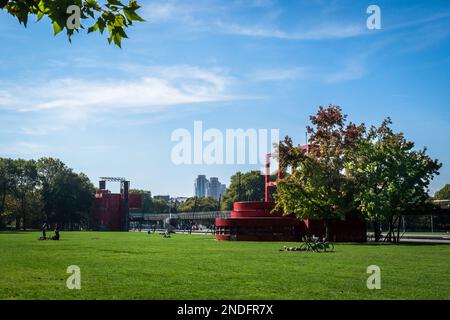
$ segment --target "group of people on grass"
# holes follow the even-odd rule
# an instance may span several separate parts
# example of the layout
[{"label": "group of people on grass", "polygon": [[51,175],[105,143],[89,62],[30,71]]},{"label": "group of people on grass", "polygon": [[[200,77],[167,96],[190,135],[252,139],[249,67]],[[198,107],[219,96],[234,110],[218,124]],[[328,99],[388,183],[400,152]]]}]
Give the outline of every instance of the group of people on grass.
[{"label": "group of people on grass", "polygon": [[47,237],[46,231],[50,230],[51,228],[51,226],[45,222],[44,222],[41,228],[42,233],[42,237],[39,238],[39,240],[59,240],[60,238],[60,231],[59,226],[60,225],[56,224],[54,231],[55,234],[53,236]]}]

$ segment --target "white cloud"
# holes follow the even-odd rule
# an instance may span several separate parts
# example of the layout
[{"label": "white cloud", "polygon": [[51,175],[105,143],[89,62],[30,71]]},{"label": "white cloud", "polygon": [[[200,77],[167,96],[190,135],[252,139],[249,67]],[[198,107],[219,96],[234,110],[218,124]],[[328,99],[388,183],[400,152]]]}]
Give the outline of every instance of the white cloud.
[{"label": "white cloud", "polygon": [[220,10],[220,7],[208,1],[204,2],[196,1],[197,2],[183,1],[166,1],[162,2],[154,2],[143,4],[141,15],[147,22],[155,24],[169,22],[175,22],[192,27],[202,23],[202,15],[206,14],[207,16]]},{"label": "white cloud", "polygon": [[52,132],[61,130],[62,128],[61,126],[53,127],[45,125],[45,126],[25,127],[21,128],[20,131],[22,134],[34,136],[41,136],[46,135]]},{"label": "white cloud", "polygon": [[138,114],[164,115],[170,109],[184,105],[189,109],[205,103],[215,103],[243,99],[230,93],[230,87],[233,82],[233,78],[228,76],[225,70],[218,68],[203,68],[187,65],[165,66],[120,65],[117,78],[104,78],[86,79],[74,77],[70,78],[59,78],[47,81],[24,83],[19,84],[3,82],[0,94],[0,108],[26,114],[28,122],[16,126],[16,132],[29,136],[43,136],[71,128],[81,128],[93,125],[100,122],[106,122],[120,114],[121,122],[135,119]]},{"label": "white cloud", "polygon": [[312,66],[296,67],[273,69],[259,69],[249,74],[249,79],[252,81],[279,81],[302,80],[309,80],[318,81],[326,84],[350,81],[359,79],[366,75],[366,69],[364,65],[364,59],[360,57],[355,57],[354,60],[350,60],[338,66],[329,66],[325,67],[321,66]]},{"label": "white cloud", "polygon": [[[319,40],[348,38],[368,34],[364,23],[358,24],[343,24],[331,22],[314,26],[312,24],[307,30],[293,30],[289,31],[281,29],[276,26],[276,20],[281,20],[282,7],[276,5],[277,2],[273,0],[256,0],[248,1],[236,0],[231,2],[197,1],[196,2],[186,1],[153,2],[145,5],[142,9],[142,15],[149,23],[162,23],[170,21],[172,23],[180,24],[192,31],[192,29],[199,31],[251,37],[270,38],[289,40]],[[259,17],[259,24],[243,24],[236,21],[236,17],[243,10],[253,9],[258,10]]]},{"label": "white cloud", "polygon": [[293,68],[279,69],[270,69],[258,70],[250,74],[250,79],[257,81],[276,81],[295,80],[305,78],[310,76],[310,68],[306,67],[291,67]]},{"label": "white cloud", "polygon": [[354,60],[356,61],[351,61],[345,64],[343,68],[338,71],[332,72],[325,76],[324,81],[328,83],[332,83],[348,81],[356,80],[362,78],[366,73],[365,67],[364,67],[362,62]]},{"label": "white cloud", "polygon": [[151,23],[156,23],[166,21],[170,19],[174,16],[179,12],[178,7],[172,3],[152,3],[144,6],[142,15],[145,20]]},{"label": "white cloud", "polygon": [[33,156],[37,154],[43,154],[46,149],[46,147],[40,144],[19,141],[15,143],[6,145],[0,145],[0,154],[4,154],[12,156]]},{"label": "white cloud", "polygon": [[254,26],[256,25],[245,26],[237,24],[226,24],[218,21],[217,26],[223,33],[228,34],[253,37],[270,38],[289,40],[317,40],[348,38],[362,35],[367,33],[366,29],[359,25],[324,25],[310,29],[310,30],[294,32],[287,32],[276,28],[272,28],[265,26]]},{"label": "white cloud", "polygon": [[227,85],[230,79],[214,70],[203,69],[191,66],[149,67],[140,67],[144,75],[127,80],[115,79],[94,80],[77,78],[66,78],[58,79],[45,83],[20,86],[11,86],[6,90],[0,92],[0,107],[5,107],[24,112],[30,111],[67,110],[67,117],[77,118],[85,112],[106,112],[112,109],[144,109],[148,111],[160,111],[170,106],[196,103],[226,101],[233,99],[227,92]]}]

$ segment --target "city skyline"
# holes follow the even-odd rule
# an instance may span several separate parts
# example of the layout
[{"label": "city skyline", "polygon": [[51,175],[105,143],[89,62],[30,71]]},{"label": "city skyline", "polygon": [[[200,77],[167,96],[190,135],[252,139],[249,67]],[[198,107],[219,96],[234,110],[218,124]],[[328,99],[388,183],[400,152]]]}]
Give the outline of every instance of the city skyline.
[{"label": "city skyline", "polygon": [[261,164],[177,165],[170,159],[175,144],[170,137],[178,129],[185,129],[192,133],[195,121],[202,121],[204,126],[225,133],[227,129],[279,129],[281,138],[290,134],[296,143],[305,143],[305,126],[320,105],[339,104],[352,122],[379,125],[385,117],[391,116],[395,130],[400,131],[419,148],[426,146],[431,157],[439,159],[444,165],[431,185],[431,195],[450,181],[450,152],[448,148],[450,59],[450,8],[447,1],[409,2],[376,1],[381,10],[381,30],[368,30],[366,25],[368,1],[353,3],[342,1],[306,1],[284,2],[272,0],[232,1],[145,1],[139,13],[147,22],[137,24],[127,30],[129,38],[124,40],[121,49],[107,44],[105,37],[99,34],[76,34],[70,44],[64,34],[54,37],[49,22],[30,23],[26,29],[9,15],[0,15],[0,38],[2,42],[0,73],[0,156],[18,158],[57,157],[78,172],[85,172],[94,184],[101,175],[126,176],[134,188],[151,190],[153,194],[170,194],[184,196],[192,195],[192,181],[200,174],[216,177],[227,185],[233,173],[261,169]]},{"label": "city skyline", "polygon": [[226,185],[221,183],[217,177],[210,177],[208,181],[206,175],[198,175],[194,182],[194,191],[193,196],[200,198],[205,197],[210,197],[216,200],[219,200],[221,196],[226,190]]}]

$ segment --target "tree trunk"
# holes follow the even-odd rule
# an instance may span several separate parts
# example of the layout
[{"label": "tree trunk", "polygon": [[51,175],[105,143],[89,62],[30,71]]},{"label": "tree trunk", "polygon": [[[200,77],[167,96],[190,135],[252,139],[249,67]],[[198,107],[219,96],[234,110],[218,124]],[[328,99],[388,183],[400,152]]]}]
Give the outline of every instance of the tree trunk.
[{"label": "tree trunk", "polygon": [[327,241],[331,241],[332,239],[332,238],[331,221],[327,219],[325,221],[324,219],[325,233],[325,240]]},{"label": "tree trunk", "polygon": [[25,232],[26,228],[26,213],[24,207],[25,207],[24,202],[26,200],[22,199],[21,203],[22,219],[22,228]]},{"label": "tree trunk", "polygon": [[18,231],[20,231],[21,223],[21,219],[20,214],[16,213],[15,214],[15,229]]},{"label": "tree trunk", "polygon": [[0,229],[2,229],[4,227],[2,214],[3,214],[5,208],[6,200],[6,193],[3,193],[2,198],[0,205]]},{"label": "tree trunk", "polygon": [[393,219],[392,215],[389,219],[389,227],[387,237],[387,241],[392,242],[393,238],[392,240],[393,230]]},{"label": "tree trunk", "polygon": [[380,225],[379,221],[374,221],[374,230],[375,242],[379,242],[380,238],[381,238],[381,234]]},{"label": "tree trunk", "polygon": [[398,216],[397,227],[397,237],[396,242],[399,243],[400,241],[400,236],[401,220],[401,215]]},{"label": "tree trunk", "polygon": [[22,221],[22,230],[25,231],[26,231],[26,219],[25,214],[23,214]]}]

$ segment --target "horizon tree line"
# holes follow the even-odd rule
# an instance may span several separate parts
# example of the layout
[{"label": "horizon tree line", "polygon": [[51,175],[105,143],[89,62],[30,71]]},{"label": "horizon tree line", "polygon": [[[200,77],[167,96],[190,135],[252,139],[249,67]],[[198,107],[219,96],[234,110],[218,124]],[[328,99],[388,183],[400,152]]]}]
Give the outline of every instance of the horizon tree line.
[{"label": "horizon tree line", "polygon": [[36,160],[0,158],[0,228],[13,225],[16,229],[39,228],[42,223],[57,224],[63,229],[71,229],[88,228],[95,189],[88,177],[84,174],[75,172],[64,164],[61,160],[52,158],[43,158]]},{"label": "horizon tree line", "polygon": [[[389,224],[388,240],[398,242],[401,216],[429,206],[429,184],[442,166],[439,160],[428,157],[426,148],[416,150],[414,143],[406,139],[403,133],[397,133],[391,128],[392,122],[388,117],[377,127],[366,128],[365,124],[358,125],[347,121],[347,117],[339,106],[330,105],[326,108],[320,107],[316,115],[310,116],[311,126],[306,127],[309,134],[308,153],[300,146],[295,146],[288,135],[278,146],[279,158],[284,177],[277,179],[277,189],[273,196],[276,205],[275,209],[288,214],[294,214],[301,219],[324,219],[327,239],[331,239],[330,220],[344,219],[349,215],[357,215],[374,224],[376,240],[380,238],[379,227],[380,222]],[[36,227],[44,221],[61,224],[62,228],[70,229],[89,226],[95,187],[84,173],[76,173],[60,160],[51,158],[32,160],[0,158],[0,228],[14,224],[16,229]],[[140,190],[129,191],[143,195],[142,212],[151,213],[231,210],[235,201],[264,201],[264,176],[259,170],[244,173],[238,172],[231,177],[231,183],[219,201],[209,198],[190,197],[185,203],[167,203],[163,200],[153,199],[150,191]],[[441,199],[450,196],[450,189],[448,184],[435,195]]]}]

